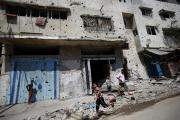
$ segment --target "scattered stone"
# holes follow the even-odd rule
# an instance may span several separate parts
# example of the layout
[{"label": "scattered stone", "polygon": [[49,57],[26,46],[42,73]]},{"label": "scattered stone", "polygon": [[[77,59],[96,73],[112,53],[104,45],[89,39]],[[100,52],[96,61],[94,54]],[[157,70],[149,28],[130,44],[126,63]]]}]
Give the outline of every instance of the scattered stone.
[{"label": "scattered stone", "polygon": [[132,95],[131,100],[135,100],[135,97],[133,96]]}]

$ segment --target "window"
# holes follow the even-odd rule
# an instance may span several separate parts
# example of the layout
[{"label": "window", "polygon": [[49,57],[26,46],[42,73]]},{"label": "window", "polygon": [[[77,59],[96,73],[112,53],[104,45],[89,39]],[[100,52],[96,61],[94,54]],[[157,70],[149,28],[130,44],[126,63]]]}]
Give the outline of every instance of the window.
[{"label": "window", "polygon": [[40,17],[47,17],[47,10],[43,9],[45,10],[41,10],[39,11],[40,13]]},{"label": "window", "polygon": [[150,35],[156,35],[156,33],[157,27],[155,26],[146,26],[147,33]]},{"label": "window", "polygon": [[6,9],[6,13],[16,15],[18,15],[18,9],[14,6],[8,6]]},{"label": "window", "polygon": [[180,0],[156,0],[158,1],[171,3],[178,4],[180,4]]},{"label": "window", "polygon": [[92,31],[111,31],[113,30],[113,26],[112,23],[111,18],[100,17],[96,16],[88,16],[82,15],[81,18],[82,18],[85,30]]},{"label": "window", "polygon": [[171,19],[169,18],[174,18],[175,16],[175,12],[171,11],[167,11],[163,9],[159,11],[159,14],[162,20]]},{"label": "window", "polygon": [[123,2],[121,1],[126,2],[126,0],[125,0],[119,0],[119,2]]},{"label": "window", "polygon": [[68,15],[68,10],[65,9],[65,10],[56,9],[56,10],[52,8],[47,9],[43,8],[39,8],[32,6],[15,6],[9,5],[7,6],[6,7],[6,12],[8,16],[20,16],[35,17],[48,17],[52,19],[63,19],[63,20],[67,19]]},{"label": "window", "polygon": [[26,16],[27,10],[26,12],[26,8],[20,7],[18,8],[19,14],[17,15],[22,16]]},{"label": "window", "polygon": [[180,4],[180,0],[176,0],[177,3]]},{"label": "window", "polygon": [[31,13],[32,17],[39,17],[39,10],[34,8],[33,10],[32,8],[32,15]]},{"label": "window", "polygon": [[52,19],[59,19],[61,17],[59,15],[59,11],[52,11]]},{"label": "window", "polygon": [[60,18],[63,19],[67,19],[67,12],[60,12]]},{"label": "window", "polygon": [[140,8],[142,15],[152,17],[152,9],[150,8]]},{"label": "window", "polygon": [[135,26],[134,15],[133,14],[127,13],[122,13],[125,27],[127,29],[132,29],[133,27],[134,24]]}]

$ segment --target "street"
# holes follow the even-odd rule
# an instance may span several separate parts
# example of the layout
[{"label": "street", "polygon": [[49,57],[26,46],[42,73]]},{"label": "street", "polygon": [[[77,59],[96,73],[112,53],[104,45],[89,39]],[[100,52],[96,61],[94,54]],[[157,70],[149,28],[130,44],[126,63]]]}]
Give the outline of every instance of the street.
[{"label": "street", "polygon": [[129,115],[124,115],[120,114],[109,116],[111,117],[107,117],[104,119],[109,120],[179,120],[180,118],[180,113],[179,115],[180,107],[180,96],[172,98],[170,98],[162,101],[154,105],[137,112],[135,112]]}]

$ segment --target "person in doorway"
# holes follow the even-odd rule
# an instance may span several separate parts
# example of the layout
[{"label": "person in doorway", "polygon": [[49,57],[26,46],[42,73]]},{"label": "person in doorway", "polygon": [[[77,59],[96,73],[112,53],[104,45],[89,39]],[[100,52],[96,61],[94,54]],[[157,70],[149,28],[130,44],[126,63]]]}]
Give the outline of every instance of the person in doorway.
[{"label": "person in doorway", "polygon": [[28,92],[28,104],[31,104],[32,103],[33,91],[33,80],[31,80],[30,85],[29,83],[26,87]]},{"label": "person in doorway", "polygon": [[125,81],[123,68],[120,73],[116,76],[116,80],[117,78],[119,82],[118,95],[121,96],[126,94],[124,94],[125,88]]},{"label": "person in doorway", "polygon": [[107,88],[108,92],[111,92],[111,84],[112,82],[109,76],[107,76],[106,81]]},{"label": "person in doorway", "polygon": [[109,106],[109,105],[105,103],[103,96],[101,92],[101,90],[99,86],[96,86],[95,88],[96,102],[96,112],[98,115],[99,112],[99,108],[101,104],[104,108],[105,108]]}]

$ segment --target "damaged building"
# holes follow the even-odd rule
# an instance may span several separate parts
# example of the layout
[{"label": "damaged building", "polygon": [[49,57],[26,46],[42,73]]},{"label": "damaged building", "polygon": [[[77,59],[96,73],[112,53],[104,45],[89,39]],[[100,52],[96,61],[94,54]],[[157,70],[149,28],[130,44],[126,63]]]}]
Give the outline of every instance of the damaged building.
[{"label": "damaged building", "polygon": [[[175,25],[178,28],[180,16],[180,9],[178,0],[174,0],[173,2],[153,0],[149,1],[143,0],[70,0],[21,0],[1,0],[0,5],[0,31],[1,53],[1,66],[0,89],[0,104],[10,104],[23,103],[27,102],[28,96],[28,92],[26,87],[33,79],[36,93],[35,97],[36,101],[55,99],[62,99],[92,94],[92,85],[94,83],[104,86],[108,76],[111,80],[113,86],[117,86],[118,82],[116,76],[123,68],[125,71],[125,78],[130,80],[139,78],[146,79],[150,77],[160,77],[164,75],[159,72],[154,73],[154,68],[158,71],[161,66],[160,61],[167,58],[158,58],[167,55],[171,58],[171,63],[177,62],[178,58],[179,46],[174,43],[170,44],[171,40],[165,42],[164,28],[170,28]],[[153,56],[158,59],[154,62]],[[161,52],[162,48],[168,50]],[[171,73],[166,73],[171,77]],[[168,37],[167,39],[175,39]],[[178,42],[179,39],[174,41]]]}]

